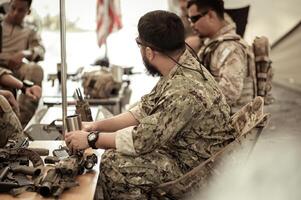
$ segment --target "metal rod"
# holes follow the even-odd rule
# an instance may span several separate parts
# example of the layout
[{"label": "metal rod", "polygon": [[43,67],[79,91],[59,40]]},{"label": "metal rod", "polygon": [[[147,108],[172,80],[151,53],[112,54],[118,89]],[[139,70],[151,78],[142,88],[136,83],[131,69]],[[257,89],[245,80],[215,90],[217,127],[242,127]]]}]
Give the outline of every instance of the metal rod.
[{"label": "metal rod", "polygon": [[66,88],[67,80],[67,73],[66,54],[66,26],[65,7],[65,0],[60,0],[60,31],[61,51],[61,79],[62,99],[62,111],[63,131],[63,135],[65,132],[66,128],[66,124],[65,120],[67,115],[67,86]]}]

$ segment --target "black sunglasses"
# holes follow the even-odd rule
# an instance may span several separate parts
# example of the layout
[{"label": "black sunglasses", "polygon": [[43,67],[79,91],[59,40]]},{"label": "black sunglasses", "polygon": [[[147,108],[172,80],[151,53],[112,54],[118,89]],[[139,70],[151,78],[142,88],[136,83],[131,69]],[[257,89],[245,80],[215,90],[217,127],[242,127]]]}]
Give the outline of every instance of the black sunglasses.
[{"label": "black sunglasses", "polygon": [[200,18],[205,16],[208,12],[209,11],[205,11],[205,12],[194,16],[188,17],[188,20],[192,23],[193,23],[197,22]]}]

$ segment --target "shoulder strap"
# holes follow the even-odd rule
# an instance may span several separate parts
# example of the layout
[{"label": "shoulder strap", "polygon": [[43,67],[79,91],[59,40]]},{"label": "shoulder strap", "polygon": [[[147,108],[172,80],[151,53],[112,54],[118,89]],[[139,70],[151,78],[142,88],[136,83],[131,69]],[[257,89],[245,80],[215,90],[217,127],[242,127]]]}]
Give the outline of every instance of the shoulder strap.
[{"label": "shoulder strap", "polygon": [[201,60],[202,60],[202,64],[210,71],[210,67],[209,67],[212,54],[212,53],[222,42],[227,41],[239,41],[241,38],[237,35],[225,35],[220,37],[219,37],[209,42],[209,44],[207,44],[203,52]]}]

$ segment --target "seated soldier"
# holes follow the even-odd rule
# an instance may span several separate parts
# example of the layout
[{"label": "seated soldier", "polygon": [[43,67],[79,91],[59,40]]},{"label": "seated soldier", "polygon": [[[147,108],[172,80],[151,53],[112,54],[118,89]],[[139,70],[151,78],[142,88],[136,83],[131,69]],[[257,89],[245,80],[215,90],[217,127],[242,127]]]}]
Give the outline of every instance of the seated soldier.
[{"label": "seated soldier", "polygon": [[[43,69],[36,63],[44,58],[45,50],[41,42],[41,39],[38,33],[34,28],[27,25],[23,22],[25,16],[30,13],[30,7],[33,0],[11,0],[9,6],[8,12],[3,16],[1,17],[2,37],[2,43],[0,57],[0,68],[4,68],[11,71],[14,76],[21,80],[27,80],[31,81],[35,84],[41,86],[43,78]],[[33,115],[38,105],[38,101],[33,101],[26,96],[22,94],[18,97],[20,108],[20,120],[23,125],[26,125]],[[24,59],[27,59],[28,63],[23,63]]]},{"label": "seated soldier", "polygon": [[16,141],[20,139],[24,139],[24,137],[21,124],[14,111],[18,110],[18,104],[14,96],[10,91],[4,90],[0,90],[0,127],[1,131],[0,138],[0,148],[4,147],[7,143],[9,139],[14,140]]},{"label": "seated soldier", "polygon": [[236,132],[229,126],[230,114],[230,109],[214,78],[208,72],[185,47],[184,27],[180,18],[175,14],[161,10],[150,12],[141,17],[138,24],[138,31],[139,35],[136,40],[139,47],[144,64],[149,74],[160,77],[159,81],[150,93],[142,97],[138,105],[129,111],[101,121],[83,123],[83,130],[69,132],[65,134],[65,140],[68,147],[73,151],[90,147],[106,149],[101,159],[100,180],[104,193],[105,199],[149,199],[152,188],[162,183],[175,180],[209,158],[217,151],[235,139]]},{"label": "seated soldier", "polygon": [[[5,69],[0,67],[0,89],[6,89],[12,91],[16,91],[14,90],[20,89],[25,97],[35,104],[37,104],[41,96],[41,87],[37,85],[33,85],[33,84],[27,82],[26,80],[22,82],[13,76],[11,74],[10,70]],[[16,115],[20,118],[20,110],[19,108],[20,102],[17,103],[14,95],[10,92],[12,95],[4,96],[10,98],[7,98],[11,104]],[[28,116],[29,119],[25,121],[29,121],[33,114],[33,112],[32,115]],[[26,117],[26,115],[23,115],[23,117]],[[32,113],[27,113],[27,114],[31,114]]]},{"label": "seated soldier", "polygon": [[187,5],[188,11],[188,15],[192,28],[197,31],[200,37],[205,38],[198,53],[199,58],[203,64],[210,72],[218,83],[221,90],[225,96],[229,105],[231,106],[233,112],[235,112],[244,105],[251,101],[255,96],[256,91],[255,90],[255,69],[250,65],[249,56],[250,51],[249,46],[236,32],[236,27],[233,21],[229,20],[225,17],[223,0],[190,0]]}]

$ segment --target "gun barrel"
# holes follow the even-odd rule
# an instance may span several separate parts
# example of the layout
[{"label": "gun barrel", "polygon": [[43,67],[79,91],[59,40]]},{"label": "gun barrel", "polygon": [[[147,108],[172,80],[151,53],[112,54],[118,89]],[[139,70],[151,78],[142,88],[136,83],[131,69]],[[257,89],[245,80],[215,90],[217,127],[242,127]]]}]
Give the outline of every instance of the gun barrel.
[{"label": "gun barrel", "polygon": [[41,171],[41,169],[40,168],[36,168],[32,167],[19,165],[20,166],[15,166],[11,168],[11,172],[12,171],[15,173],[20,173],[25,175],[36,176],[40,175]]},{"label": "gun barrel", "polygon": [[0,181],[0,192],[9,192],[11,189],[15,188],[20,187],[18,183],[10,182],[4,182]]},{"label": "gun barrel", "polygon": [[52,156],[47,156],[46,158],[45,156],[44,162],[47,164],[54,164],[60,161],[60,158]]},{"label": "gun barrel", "polygon": [[41,186],[39,188],[39,190],[38,190],[41,195],[45,197],[50,196],[52,191],[53,185],[53,183],[57,180],[58,176],[58,174],[57,174],[55,169],[49,169],[47,172],[46,176],[45,176],[41,182]]},{"label": "gun barrel", "polygon": [[0,181],[3,181],[7,175],[9,171],[10,168],[7,166],[1,171],[0,176]]},{"label": "gun barrel", "polygon": [[79,88],[77,88],[76,91],[77,96],[80,101],[83,101],[83,97],[81,92]]},{"label": "gun barrel", "polygon": [[41,156],[48,156],[49,154],[49,149],[41,148],[28,148],[28,149],[33,151],[37,153]]},{"label": "gun barrel", "polygon": [[44,183],[40,186],[39,191],[40,194],[45,197],[50,196],[52,187],[52,183],[47,181],[48,182],[42,182]]}]

